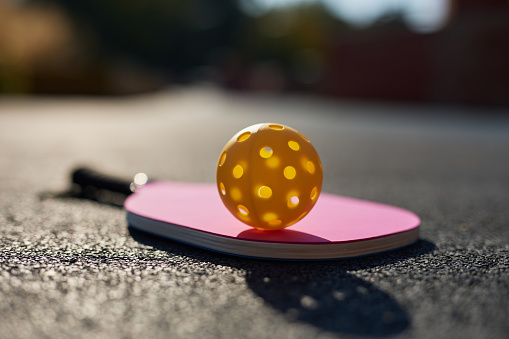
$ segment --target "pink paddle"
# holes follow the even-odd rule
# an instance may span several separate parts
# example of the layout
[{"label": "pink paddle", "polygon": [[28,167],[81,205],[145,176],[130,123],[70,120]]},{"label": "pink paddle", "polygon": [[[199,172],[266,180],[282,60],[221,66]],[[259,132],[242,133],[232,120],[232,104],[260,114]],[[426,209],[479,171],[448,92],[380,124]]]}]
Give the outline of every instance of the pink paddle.
[{"label": "pink paddle", "polygon": [[140,188],[125,201],[128,222],[131,227],[160,236],[210,250],[235,255],[260,258],[307,260],[348,258],[388,251],[417,242],[420,219],[412,212],[392,206],[325,193],[321,194],[313,210],[301,221],[289,228],[277,231],[259,231],[248,226],[234,218],[224,206],[215,185],[209,184],[162,182],[151,182]]}]

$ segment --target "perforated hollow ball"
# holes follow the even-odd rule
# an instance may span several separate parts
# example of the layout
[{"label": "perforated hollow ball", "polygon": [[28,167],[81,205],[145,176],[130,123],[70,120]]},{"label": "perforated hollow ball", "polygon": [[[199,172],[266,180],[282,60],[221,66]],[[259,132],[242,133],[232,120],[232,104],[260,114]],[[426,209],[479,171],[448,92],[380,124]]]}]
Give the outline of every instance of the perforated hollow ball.
[{"label": "perforated hollow ball", "polygon": [[284,228],[292,225],[304,218],[314,206],[321,191],[323,176],[322,167],[318,154],[307,138],[293,128],[279,124],[264,123],[250,126],[235,134],[228,142],[221,153],[218,161],[216,177],[218,192],[225,206],[237,219],[257,229],[264,230],[275,230]]}]

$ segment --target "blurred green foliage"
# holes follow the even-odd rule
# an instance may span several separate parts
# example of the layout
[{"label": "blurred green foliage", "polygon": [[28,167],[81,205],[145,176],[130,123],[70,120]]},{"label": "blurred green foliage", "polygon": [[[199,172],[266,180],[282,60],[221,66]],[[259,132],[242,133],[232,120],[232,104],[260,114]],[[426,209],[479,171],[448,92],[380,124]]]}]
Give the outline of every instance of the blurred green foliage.
[{"label": "blurred green foliage", "polygon": [[315,56],[324,52],[328,41],[338,30],[346,28],[344,24],[331,16],[319,2],[307,3],[287,8],[270,11],[258,17],[252,17],[242,11],[237,0],[148,0],[144,1],[124,0],[94,0],[80,1],[58,0],[29,0],[29,3],[55,5],[65,11],[72,20],[74,28],[85,52],[100,60],[118,56],[162,70],[169,71],[174,78],[185,78],[191,69],[205,65],[221,66],[230,63],[233,54],[236,61],[242,64],[250,64],[260,61],[270,61],[281,67],[283,73],[290,72],[292,67],[299,59],[303,59],[301,51],[311,51]]},{"label": "blurred green foliage", "polygon": [[157,0],[136,1],[104,0],[71,1],[61,0],[33,0],[39,2],[53,2],[66,11],[73,20],[83,40],[93,52],[101,55],[124,54],[140,62],[149,63],[176,71],[205,62],[208,54],[217,46],[232,44],[238,39],[236,32],[242,27],[244,16],[232,0],[191,0],[183,1],[169,0],[165,1]]}]

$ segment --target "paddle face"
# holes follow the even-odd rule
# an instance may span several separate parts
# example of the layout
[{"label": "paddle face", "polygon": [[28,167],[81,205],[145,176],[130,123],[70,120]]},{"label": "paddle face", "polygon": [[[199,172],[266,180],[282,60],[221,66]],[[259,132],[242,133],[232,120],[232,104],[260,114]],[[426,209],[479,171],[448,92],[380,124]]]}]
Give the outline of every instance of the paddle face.
[{"label": "paddle face", "polygon": [[352,257],[386,251],[413,243],[417,240],[420,221],[416,215],[404,209],[377,203],[322,193],[313,210],[302,220],[289,228],[277,231],[259,231],[248,226],[239,221],[224,207],[214,184],[181,183],[167,182],[152,182],[141,188],[126,200],[125,205],[130,226],[162,236],[212,250],[237,255],[276,259],[326,259]]}]

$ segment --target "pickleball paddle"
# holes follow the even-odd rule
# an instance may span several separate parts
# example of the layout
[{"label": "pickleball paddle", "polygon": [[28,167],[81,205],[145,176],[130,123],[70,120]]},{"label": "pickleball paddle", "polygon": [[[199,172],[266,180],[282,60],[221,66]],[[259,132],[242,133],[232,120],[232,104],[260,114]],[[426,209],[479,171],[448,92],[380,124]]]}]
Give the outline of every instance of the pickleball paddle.
[{"label": "pickleball paddle", "polygon": [[[418,240],[420,220],[414,213],[400,208],[383,204],[326,193],[322,193],[312,211],[301,221],[286,229],[275,231],[260,231],[250,227],[237,220],[223,205],[215,184],[208,183],[151,182],[136,188],[135,193],[128,196],[124,204],[127,215],[127,221],[130,227],[173,240],[206,249],[227,254],[257,258],[297,260],[312,260],[349,258],[389,251],[409,245]],[[121,181],[115,180],[109,183],[110,177],[99,176],[92,171],[83,169],[76,176],[97,186],[107,184],[109,190],[121,188],[125,194],[131,193]],[[94,175],[102,181],[94,180]]]}]

